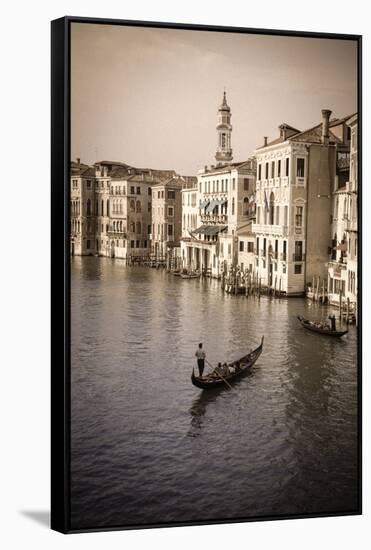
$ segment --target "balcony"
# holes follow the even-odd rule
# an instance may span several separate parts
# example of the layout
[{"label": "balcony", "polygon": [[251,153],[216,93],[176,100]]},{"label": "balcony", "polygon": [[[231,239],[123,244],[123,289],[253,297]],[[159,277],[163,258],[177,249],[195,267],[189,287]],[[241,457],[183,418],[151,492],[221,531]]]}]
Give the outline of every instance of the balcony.
[{"label": "balcony", "polygon": [[304,262],[305,260],[305,255],[304,253],[298,254],[299,253],[294,253],[292,257],[292,261],[295,262]]},{"label": "balcony", "polygon": [[345,223],[345,230],[348,231],[356,232],[358,231],[358,227],[357,220],[351,220],[347,219]]},{"label": "balcony", "polygon": [[287,237],[288,232],[288,228],[289,227],[280,225],[260,224],[252,224],[252,232],[258,234],[271,235],[278,236]]}]

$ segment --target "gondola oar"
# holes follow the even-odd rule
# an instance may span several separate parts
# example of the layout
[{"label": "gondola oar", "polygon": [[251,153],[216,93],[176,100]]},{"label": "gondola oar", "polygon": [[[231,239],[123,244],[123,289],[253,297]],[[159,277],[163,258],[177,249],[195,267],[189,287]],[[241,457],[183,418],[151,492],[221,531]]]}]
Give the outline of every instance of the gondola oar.
[{"label": "gondola oar", "polygon": [[217,368],[214,368],[213,365],[210,364],[207,359],[205,359],[206,363],[211,367],[212,367],[214,371],[215,371],[231,390],[233,390],[232,386],[229,383],[221,374]]}]

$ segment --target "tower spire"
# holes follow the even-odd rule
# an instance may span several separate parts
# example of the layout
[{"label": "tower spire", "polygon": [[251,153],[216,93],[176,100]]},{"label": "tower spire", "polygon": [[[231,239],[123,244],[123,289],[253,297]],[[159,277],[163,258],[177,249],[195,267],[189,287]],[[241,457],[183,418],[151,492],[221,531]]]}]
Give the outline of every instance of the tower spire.
[{"label": "tower spire", "polygon": [[224,88],[222,102],[218,110],[217,134],[218,141],[217,144],[217,148],[215,157],[218,164],[226,164],[231,161],[233,157],[231,143],[231,138],[232,126],[230,122],[231,120],[231,110],[227,102],[225,86]]}]

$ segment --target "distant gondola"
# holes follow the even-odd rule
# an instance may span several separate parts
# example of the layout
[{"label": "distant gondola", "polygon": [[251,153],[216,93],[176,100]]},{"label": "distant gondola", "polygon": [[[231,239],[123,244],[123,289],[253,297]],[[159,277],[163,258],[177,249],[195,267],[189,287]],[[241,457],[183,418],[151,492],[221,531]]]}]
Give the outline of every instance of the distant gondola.
[{"label": "distant gondola", "polygon": [[297,316],[298,319],[303,327],[310,331],[326,335],[327,336],[337,337],[341,337],[346,334],[349,330],[341,331],[335,331],[328,327],[321,324],[317,324],[314,322],[306,319],[301,316]]},{"label": "distant gondola", "polygon": [[238,360],[230,363],[228,363],[228,367],[232,367],[236,371],[227,375],[219,376],[215,368],[213,372],[202,377],[196,376],[193,369],[191,380],[192,384],[202,389],[209,389],[221,387],[226,387],[235,380],[246,375],[254,364],[262,352],[264,337],[263,335],[259,346],[248,354],[242,357]]}]

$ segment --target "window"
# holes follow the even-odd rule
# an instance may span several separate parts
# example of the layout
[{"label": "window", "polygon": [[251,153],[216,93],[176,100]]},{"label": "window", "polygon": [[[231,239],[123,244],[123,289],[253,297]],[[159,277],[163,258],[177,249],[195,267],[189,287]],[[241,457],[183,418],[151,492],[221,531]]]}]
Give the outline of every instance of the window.
[{"label": "window", "polygon": [[135,212],[135,202],[132,198],[132,200],[130,200],[130,210],[131,212]]},{"label": "window", "polygon": [[135,194],[135,190],[134,186],[131,186],[130,188],[130,192],[131,194]]},{"label": "window", "polygon": [[136,188],[136,192],[138,195],[141,194],[141,188],[139,186]]},{"label": "window", "polygon": [[261,180],[262,166],[260,163],[258,166],[258,178],[259,182]]},{"label": "window", "polygon": [[87,201],[87,209],[86,207],[87,212],[87,216],[90,216],[91,214],[91,201],[89,198]]},{"label": "window", "polygon": [[[87,180],[86,183],[87,189],[91,189],[91,180]],[[77,185],[77,180],[75,180],[73,181],[76,182]]]},{"label": "window", "polygon": [[152,195],[152,191],[151,187],[148,187],[148,195]]},{"label": "window", "polygon": [[226,137],[225,133],[222,133],[221,136],[221,144],[222,148],[225,148],[226,144]]},{"label": "window", "polygon": [[246,178],[244,180],[244,191],[249,191],[249,180],[250,179]]},{"label": "window", "polygon": [[228,255],[230,258],[231,254],[231,244],[228,244]]},{"label": "window", "polygon": [[289,158],[286,158],[285,165],[285,176],[288,177],[289,175]]},{"label": "window", "polygon": [[169,237],[173,236],[173,224],[168,224],[168,235]]},{"label": "window", "polygon": [[225,191],[227,194],[228,190],[228,181],[226,178],[225,183]]},{"label": "window", "polygon": [[283,241],[283,247],[282,260],[285,261],[287,260],[287,241]]},{"label": "window", "polygon": [[235,178],[233,178],[232,181],[232,189],[234,192],[235,188]]},{"label": "window", "polygon": [[254,243],[252,242],[248,242],[247,245],[247,250],[249,253],[253,253],[254,251]]},{"label": "window", "polygon": [[167,198],[170,199],[175,199],[175,191],[171,191],[169,190],[167,194]]},{"label": "window", "polygon": [[303,207],[301,206],[297,206],[296,208],[295,223],[296,227],[302,227],[303,217]]},{"label": "window", "polygon": [[267,162],[265,166],[265,179],[268,179],[269,175],[269,163]]},{"label": "window", "polygon": [[260,252],[259,251],[259,237],[257,237],[256,240],[256,252],[258,256]]},{"label": "window", "polygon": [[281,175],[281,160],[278,160],[277,167],[277,177],[280,177]]},{"label": "window", "polygon": [[304,176],[304,167],[305,159],[303,158],[297,158],[296,174],[298,178],[299,177],[303,178]]},{"label": "window", "polygon": [[136,213],[140,213],[141,211],[141,203],[138,199],[138,201],[136,201]]},{"label": "window", "polygon": [[234,215],[235,211],[235,200],[233,196],[232,201],[232,215]]},{"label": "window", "polygon": [[287,226],[288,224],[288,205],[285,205],[284,208],[284,225]]},{"label": "window", "polygon": [[136,224],[136,233],[139,234],[141,233],[141,224],[142,223],[138,222]]},{"label": "window", "polygon": [[242,241],[239,242],[240,246],[239,248],[240,252],[244,252],[244,242]]},{"label": "window", "polygon": [[169,206],[168,209],[168,215],[169,217],[173,217],[174,215],[174,208]]},{"label": "window", "polygon": [[302,264],[295,264],[294,267],[294,274],[301,274],[302,272]]},{"label": "window", "polygon": [[303,242],[301,241],[295,241],[295,246],[294,261],[302,261],[303,259]]},{"label": "window", "polygon": [[140,248],[140,241],[138,240],[136,240],[136,248]]},{"label": "window", "polygon": [[87,249],[90,249],[90,243],[91,245],[90,240],[87,240],[87,245],[86,243]]},{"label": "window", "polygon": [[271,166],[271,178],[274,178],[275,176],[275,163],[276,162],[272,161]]}]

